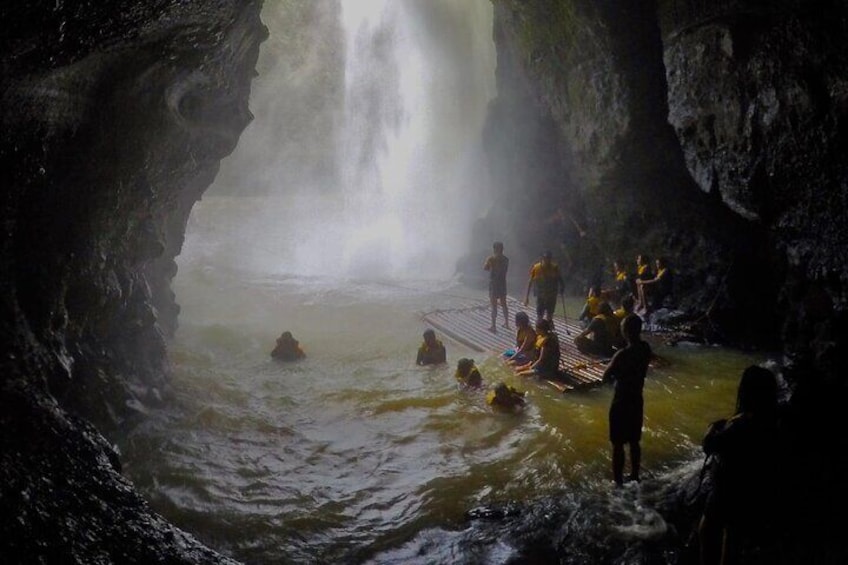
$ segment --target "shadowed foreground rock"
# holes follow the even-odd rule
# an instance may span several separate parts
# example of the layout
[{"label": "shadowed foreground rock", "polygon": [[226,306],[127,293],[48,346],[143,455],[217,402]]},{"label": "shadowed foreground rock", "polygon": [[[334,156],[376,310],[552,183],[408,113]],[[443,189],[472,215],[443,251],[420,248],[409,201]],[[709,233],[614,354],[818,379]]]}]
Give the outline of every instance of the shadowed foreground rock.
[{"label": "shadowed foreground rock", "polygon": [[156,516],[120,474],[118,458],[106,440],[82,416],[108,431],[128,424],[159,398],[167,375],[164,338],[175,328],[177,309],[169,288],[190,208],[215,176],[221,159],[233,150],[240,134],[252,117],[246,105],[260,43],[268,33],[259,20],[259,1],[142,2],[129,0],[118,2],[54,2],[6,3],[0,10],[2,53],[2,209],[3,234],[0,255],[1,356],[0,553],[7,562],[94,563],[219,563],[226,560]]}]

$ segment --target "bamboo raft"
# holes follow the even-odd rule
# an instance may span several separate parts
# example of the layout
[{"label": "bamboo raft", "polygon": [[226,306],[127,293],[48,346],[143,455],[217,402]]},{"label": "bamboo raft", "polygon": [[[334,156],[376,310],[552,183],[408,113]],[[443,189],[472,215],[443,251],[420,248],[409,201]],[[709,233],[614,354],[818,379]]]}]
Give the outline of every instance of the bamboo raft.
[{"label": "bamboo raft", "polygon": [[[452,339],[477,351],[498,354],[515,346],[515,330],[512,319],[517,312],[526,310],[533,320],[536,312],[532,306],[526,307],[516,299],[508,297],[507,302],[510,315],[510,330],[499,326],[496,334],[488,330],[491,324],[491,304],[487,301],[480,301],[454,308],[427,312],[422,314],[423,321]],[[608,359],[596,357],[579,352],[573,344],[573,338],[583,330],[574,319],[564,319],[558,316],[554,321],[555,331],[559,338],[561,354],[560,364],[561,380],[547,382],[563,392],[592,386],[600,384]],[[498,324],[503,321],[499,305]]]}]

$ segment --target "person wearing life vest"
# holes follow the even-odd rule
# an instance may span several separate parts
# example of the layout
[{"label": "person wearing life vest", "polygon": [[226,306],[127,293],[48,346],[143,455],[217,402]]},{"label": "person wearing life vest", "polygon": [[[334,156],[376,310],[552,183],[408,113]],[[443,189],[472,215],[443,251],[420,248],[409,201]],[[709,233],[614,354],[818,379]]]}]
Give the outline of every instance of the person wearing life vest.
[{"label": "person wearing life vest", "polygon": [[507,295],[507,287],[506,278],[509,264],[509,260],[503,253],[503,243],[498,241],[493,243],[493,255],[489,256],[484,262],[483,269],[489,272],[490,277],[489,286],[489,293],[491,305],[491,325],[489,331],[496,333],[497,306],[499,301],[502,308],[504,318],[503,327],[509,329],[508,307],[506,299]]},{"label": "person wearing life vest", "polygon": [[534,288],[537,300],[536,305],[537,319],[546,319],[552,322],[558,296],[564,289],[564,283],[559,266],[552,261],[552,255],[551,251],[545,251],[540,261],[533,265],[530,271],[524,302],[525,306],[529,305],[530,289]]},{"label": "person wearing life vest", "polygon": [[653,278],[653,274],[649,257],[643,254],[636,255],[636,271],[631,286],[631,290],[634,295],[638,297],[638,280],[647,280]]},{"label": "person wearing life vest", "polygon": [[584,307],[579,317],[579,320],[584,322],[589,321],[593,318],[598,315],[600,306],[602,302],[598,289],[594,286],[590,286]]},{"label": "person wearing life vest", "polygon": [[294,361],[304,358],[305,354],[299,345],[299,341],[295,339],[290,331],[284,331],[276,341],[276,344],[270,355],[274,359],[287,362]]},{"label": "person wearing life vest", "polygon": [[504,357],[508,364],[515,365],[522,365],[533,361],[535,357],[535,345],[537,337],[535,330],[530,323],[530,319],[526,312],[521,311],[515,314],[516,336],[516,345],[514,349],[510,349],[504,352]]},{"label": "person wearing life vest", "polygon": [[646,314],[655,309],[661,308],[666,298],[671,296],[673,284],[673,275],[667,263],[666,259],[661,257],[656,260],[656,275],[648,279],[641,279],[636,281],[639,299],[637,306],[637,311],[644,311]]},{"label": "person wearing life vest", "polygon": [[509,411],[519,410],[525,406],[525,393],[518,390],[504,383],[500,383],[493,389],[488,392],[486,399],[488,404],[494,408]]},{"label": "person wearing life vest", "polygon": [[458,362],[455,377],[461,386],[468,388],[480,388],[483,384],[481,375],[478,369],[475,365],[474,360],[469,358],[461,358]]},{"label": "person wearing life vest", "polygon": [[424,341],[418,350],[416,361],[416,365],[428,365],[446,363],[446,351],[445,347],[441,341],[436,339],[435,332],[431,329],[426,329],[423,334]]},{"label": "person wearing life vest", "polygon": [[613,312],[613,316],[618,327],[616,331],[613,332],[612,343],[613,347],[617,349],[623,348],[626,344],[623,336],[620,330],[620,324],[626,317],[634,312],[635,300],[632,294],[628,294],[621,300],[621,306]]},{"label": "person wearing life vest", "polygon": [[574,339],[574,343],[578,350],[583,353],[605,357],[612,355],[613,351],[612,344],[612,340],[614,336],[614,330],[611,329],[611,325],[618,323],[608,302],[602,302],[599,308],[599,314],[595,316],[587,327],[579,334]]},{"label": "person wearing life vest", "polygon": [[536,358],[532,362],[516,368],[518,374],[524,376],[537,376],[542,378],[555,380],[559,379],[559,366],[561,354],[558,336],[553,330],[551,322],[545,319],[540,319],[536,324]]}]

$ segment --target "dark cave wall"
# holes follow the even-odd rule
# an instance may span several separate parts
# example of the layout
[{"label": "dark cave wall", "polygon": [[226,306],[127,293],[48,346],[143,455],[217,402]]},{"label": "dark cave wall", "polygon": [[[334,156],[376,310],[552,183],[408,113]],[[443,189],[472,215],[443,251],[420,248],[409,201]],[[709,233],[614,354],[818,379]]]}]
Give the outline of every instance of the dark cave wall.
[{"label": "dark cave wall", "polygon": [[259,44],[268,34],[259,19],[260,1],[139,2],[130,0],[106,4],[38,2],[0,8],[2,95],[3,223],[0,288],[2,311],[2,428],[0,537],[4,556],[55,562],[220,562],[226,560],[158,518],[120,475],[120,463],[107,442],[79,414],[108,431],[127,424],[158,397],[167,377],[165,336],[175,328],[177,310],[169,287],[190,209],[214,178],[221,158],[232,152],[240,134],[252,118],[247,105]]},{"label": "dark cave wall", "polygon": [[[524,192],[535,205],[519,237],[526,253],[537,254],[540,239],[555,247],[562,235],[543,223],[545,211],[563,204],[585,226],[585,238],[565,238],[576,261],[572,276],[578,283],[591,280],[599,262],[622,258],[631,263],[635,254],[667,255],[676,271],[677,304],[695,318],[708,311],[700,329],[709,336],[729,342],[776,346],[780,341],[806,348],[813,317],[819,326],[827,304],[809,313],[807,294],[828,295],[834,306],[843,303],[845,231],[845,134],[845,6],[834,2],[799,3],[725,2],[519,2],[495,0],[499,91],[487,129],[487,147],[493,164],[525,154],[528,177],[512,182],[512,193]],[[505,116],[525,115],[526,134],[503,135],[516,130]],[[546,165],[552,149],[560,156],[558,169]],[[498,207],[524,215],[512,202],[501,200]],[[838,324],[839,316],[831,306],[827,324]],[[828,341],[842,332],[834,328]]]}]

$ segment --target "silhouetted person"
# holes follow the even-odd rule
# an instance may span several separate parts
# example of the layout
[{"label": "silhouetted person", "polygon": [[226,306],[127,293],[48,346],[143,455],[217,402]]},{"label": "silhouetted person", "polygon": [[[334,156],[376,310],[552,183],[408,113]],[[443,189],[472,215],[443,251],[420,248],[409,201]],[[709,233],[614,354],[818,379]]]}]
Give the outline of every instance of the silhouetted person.
[{"label": "silhouetted person", "polygon": [[737,393],[736,412],[730,419],[717,421],[711,425],[703,442],[705,454],[718,458],[714,486],[708,497],[700,524],[701,560],[704,565],[719,563],[726,565],[733,562],[738,554],[740,538],[746,535],[757,535],[758,530],[774,518],[776,499],[779,495],[779,488],[774,478],[780,464],[779,458],[777,381],[774,374],[767,369],[750,365],[743,373]]},{"label": "silhouetted person", "polygon": [[506,278],[509,262],[508,258],[503,253],[503,242],[493,242],[493,255],[489,256],[484,263],[483,268],[490,273],[489,289],[489,293],[491,305],[491,321],[490,331],[496,332],[497,305],[500,300],[502,308],[504,319],[503,327],[508,329],[509,325],[508,308],[506,299],[507,295],[507,287]]},{"label": "silhouetted person", "polygon": [[534,288],[537,299],[536,303],[537,319],[546,319],[552,322],[558,295],[564,291],[564,283],[559,266],[552,261],[552,255],[551,251],[545,251],[540,261],[534,264],[530,271],[524,303],[526,307],[529,303],[530,288]]},{"label": "silhouetted person", "polygon": [[433,329],[428,329],[423,332],[423,342],[418,351],[416,360],[416,364],[421,365],[441,364],[446,362],[446,351],[445,347],[441,341],[436,339],[435,333]]},{"label": "silhouetted person", "polygon": [[305,354],[299,345],[299,342],[295,339],[290,331],[284,331],[276,341],[275,347],[271,353],[272,358],[282,361],[295,361],[304,358]]},{"label": "silhouetted person", "polygon": [[648,366],[652,355],[651,347],[640,338],[642,319],[635,315],[629,315],[621,323],[621,332],[625,339],[627,346],[615,354],[603,374],[603,382],[613,381],[615,385],[614,394],[609,413],[609,430],[612,447],[612,468],[614,480],[617,486],[623,485],[623,472],[625,460],[624,445],[628,444],[630,448],[631,480],[640,481],[641,449],[640,445],[643,421],[643,388]]}]

